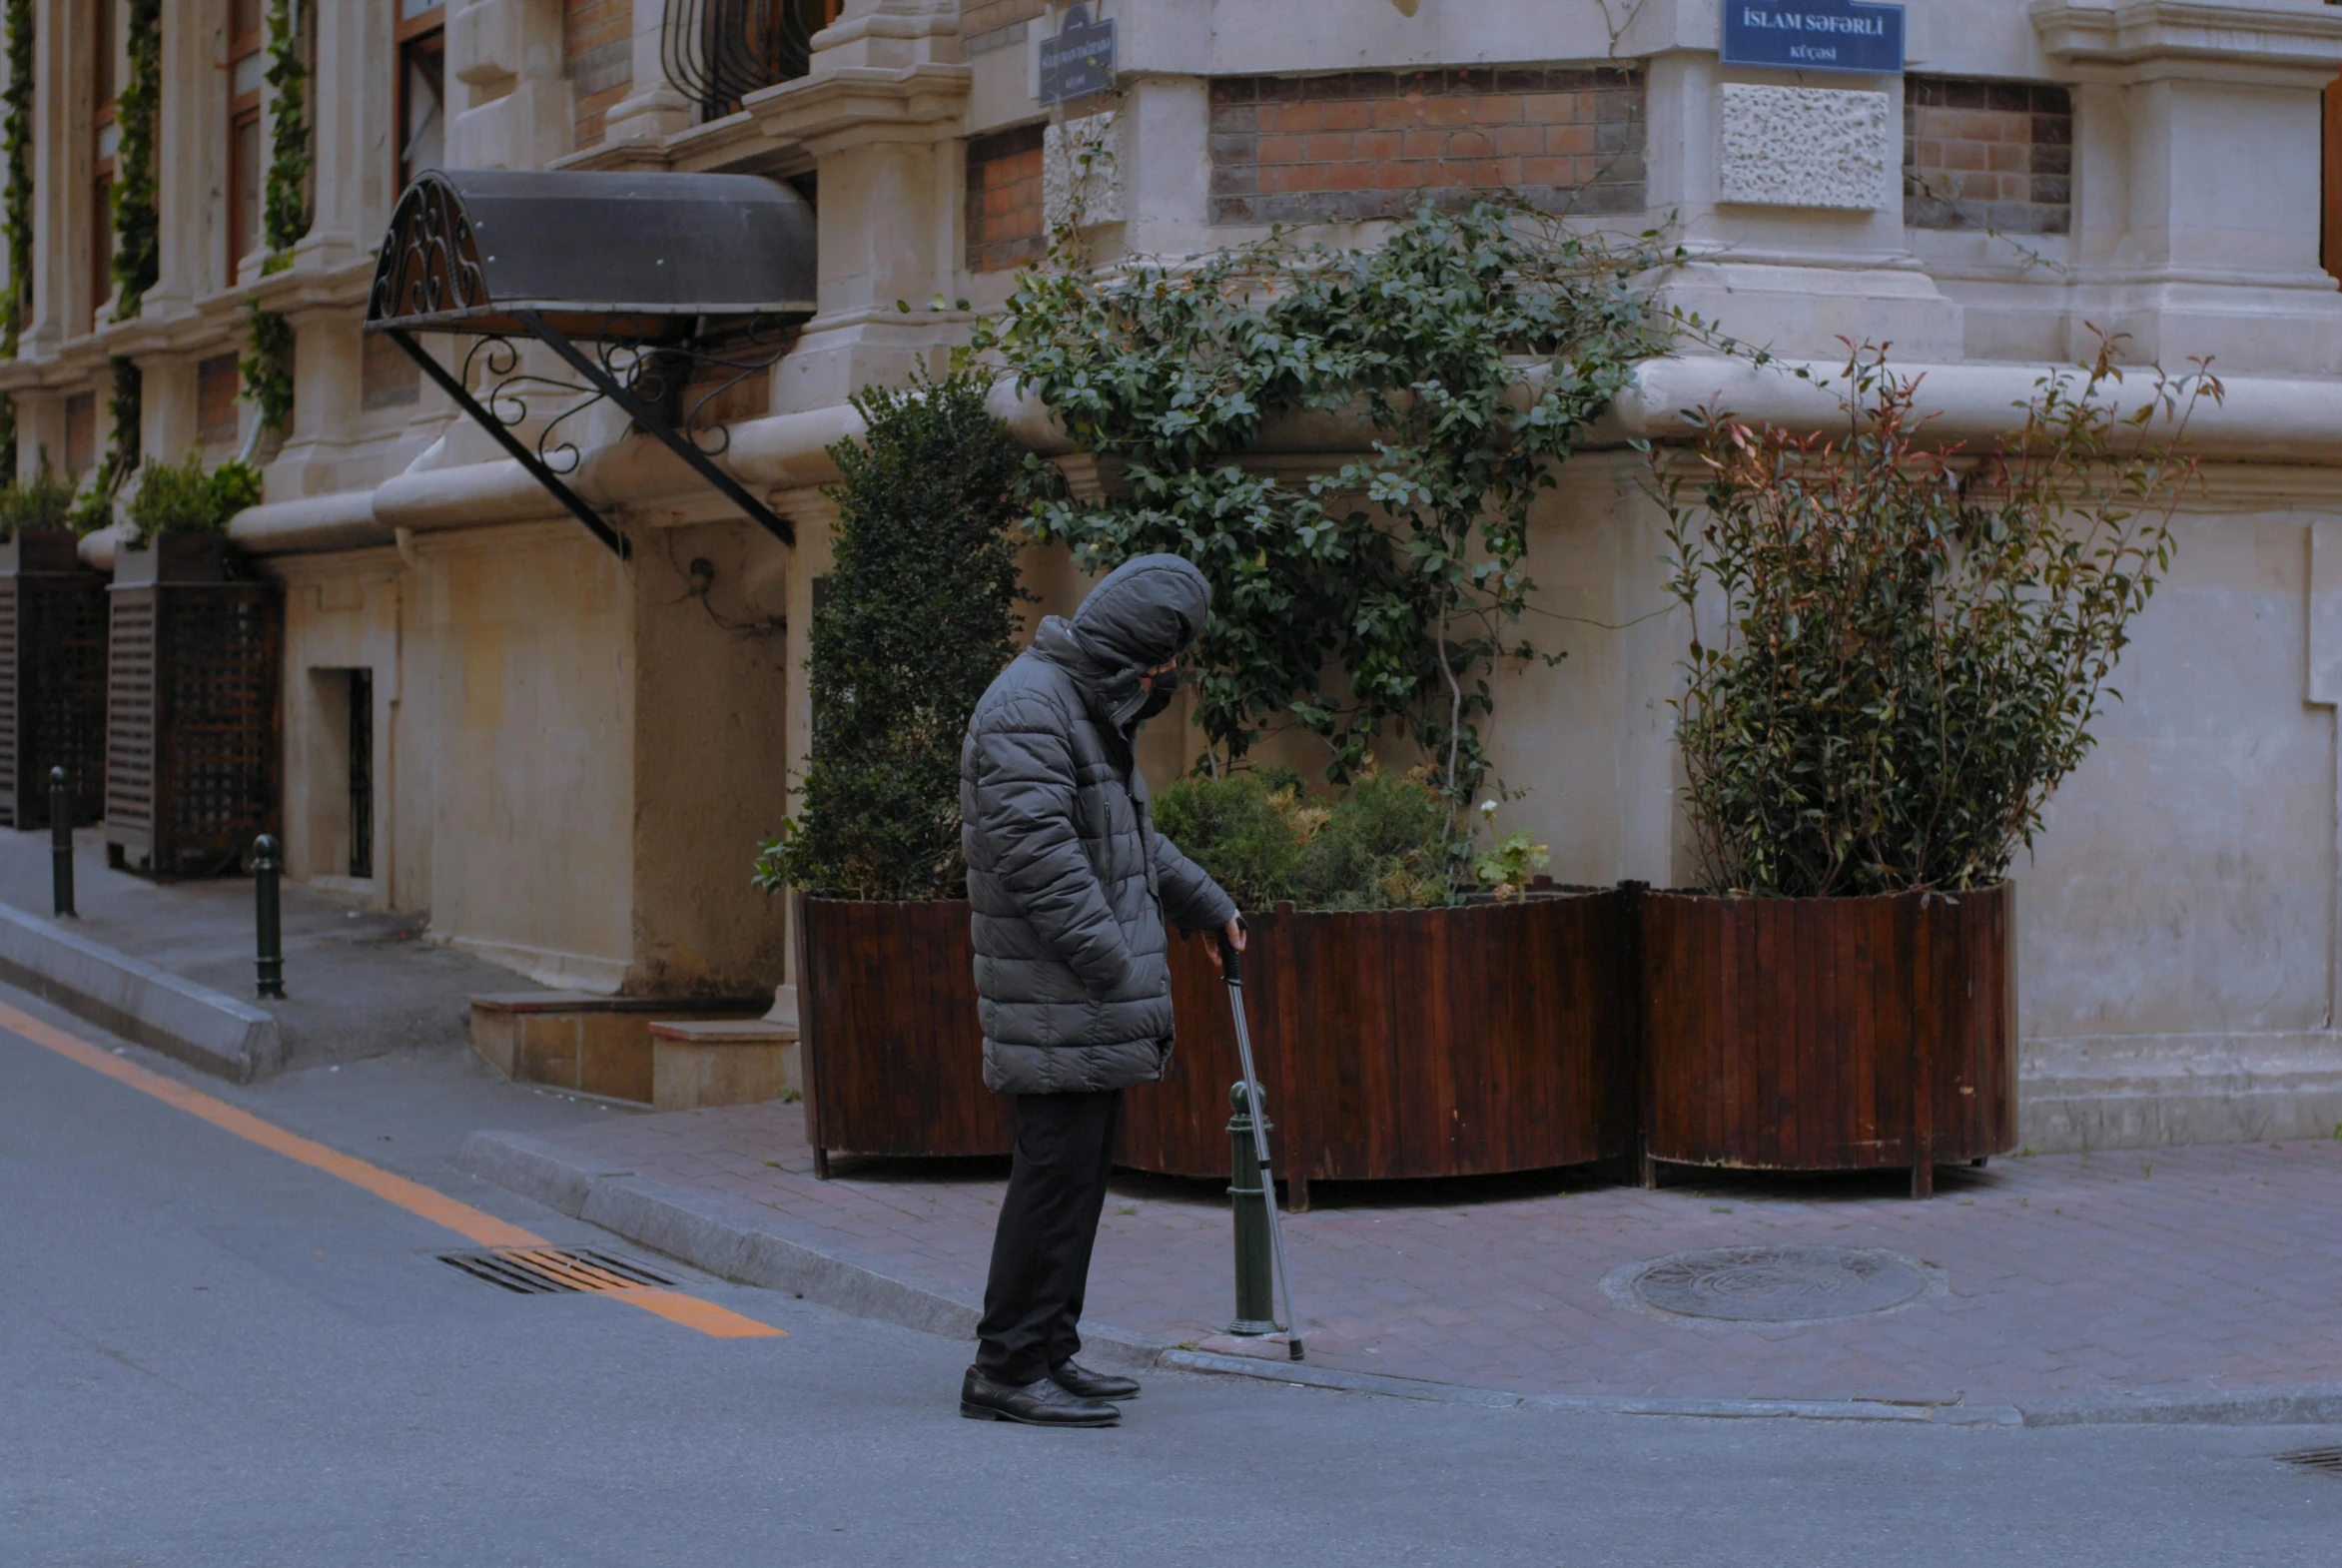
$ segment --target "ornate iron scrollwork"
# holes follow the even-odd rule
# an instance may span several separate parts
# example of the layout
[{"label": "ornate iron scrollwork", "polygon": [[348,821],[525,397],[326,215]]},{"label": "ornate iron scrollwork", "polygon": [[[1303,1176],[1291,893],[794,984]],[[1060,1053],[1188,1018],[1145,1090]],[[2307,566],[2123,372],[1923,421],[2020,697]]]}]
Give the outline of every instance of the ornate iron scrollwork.
[{"label": "ornate iron scrollwork", "polygon": [[[562,476],[575,472],[582,453],[561,427],[599,402],[627,392],[708,458],[720,456],[730,447],[729,422],[717,417],[723,396],[759,374],[770,372],[792,341],[787,323],[767,318],[729,329],[712,341],[660,338],[639,318],[619,317],[606,320],[597,339],[578,348],[590,354],[598,376],[572,380],[527,369],[517,345],[502,335],[479,337],[466,352],[461,373],[465,385],[479,388],[478,402],[503,429],[515,430],[530,421],[530,403],[556,396],[571,399],[540,426],[533,446],[546,471]],[[656,435],[649,421],[634,421]]]},{"label": "ornate iron scrollwork", "polygon": [[419,176],[400,199],[380,258],[370,300],[369,319],[378,321],[436,316],[483,306],[490,302],[474,239],[455,188],[433,172]]},{"label": "ornate iron scrollwork", "polygon": [[741,99],[750,92],[804,76],[810,68],[811,38],[819,23],[808,24],[806,11],[822,12],[822,0],[668,0],[662,25],[662,63],[669,77],[696,101],[705,120],[737,111]]}]

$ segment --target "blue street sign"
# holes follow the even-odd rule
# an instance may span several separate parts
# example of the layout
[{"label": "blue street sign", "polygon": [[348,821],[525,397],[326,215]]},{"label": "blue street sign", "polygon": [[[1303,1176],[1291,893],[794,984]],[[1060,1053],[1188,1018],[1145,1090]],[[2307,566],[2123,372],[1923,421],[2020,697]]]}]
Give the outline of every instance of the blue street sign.
[{"label": "blue street sign", "polygon": [[1116,23],[1110,19],[1091,20],[1087,5],[1077,4],[1068,7],[1059,34],[1044,37],[1040,49],[1040,103],[1049,105],[1112,89],[1116,76]]},{"label": "blue street sign", "polygon": [[1874,4],[1853,0],[1725,0],[1722,61],[1733,64],[1877,74],[1901,74],[1905,65],[1905,7],[1899,4]]}]

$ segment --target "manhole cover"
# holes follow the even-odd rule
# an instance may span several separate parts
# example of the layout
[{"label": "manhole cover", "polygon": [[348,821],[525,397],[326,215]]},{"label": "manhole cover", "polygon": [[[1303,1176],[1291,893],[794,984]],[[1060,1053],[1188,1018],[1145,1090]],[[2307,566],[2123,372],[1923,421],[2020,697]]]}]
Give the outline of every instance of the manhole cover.
[{"label": "manhole cover", "polygon": [[1632,1267],[1620,1283],[1634,1305],[1672,1316],[1752,1324],[1798,1323],[1844,1318],[1892,1310],[1929,1293],[1937,1281],[1934,1269],[1885,1250],[1819,1246],[1750,1246],[1677,1254]]}]

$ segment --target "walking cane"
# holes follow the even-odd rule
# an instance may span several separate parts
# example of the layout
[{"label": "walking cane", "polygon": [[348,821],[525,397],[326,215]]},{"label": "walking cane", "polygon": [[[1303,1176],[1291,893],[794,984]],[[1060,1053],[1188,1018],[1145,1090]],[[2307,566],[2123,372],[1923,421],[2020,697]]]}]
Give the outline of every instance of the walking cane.
[{"label": "walking cane", "polygon": [[1243,997],[1239,953],[1224,929],[1217,933],[1223,974],[1231,1003],[1242,1078],[1247,1093],[1255,1154],[1261,1176],[1261,1195],[1268,1216],[1275,1266],[1284,1304],[1289,1360],[1303,1360],[1303,1344],[1293,1306],[1263,1110],[1263,1098],[1250,1047]]}]

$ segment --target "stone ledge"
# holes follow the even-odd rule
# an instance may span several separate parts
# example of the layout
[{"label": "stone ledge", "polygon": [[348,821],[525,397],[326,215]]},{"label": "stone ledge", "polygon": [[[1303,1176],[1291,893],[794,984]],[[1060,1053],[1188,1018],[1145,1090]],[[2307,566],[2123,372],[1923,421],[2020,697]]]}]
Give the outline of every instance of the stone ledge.
[{"label": "stone ledge", "polygon": [[282,1068],[285,1054],[277,1019],[269,1013],[83,937],[69,929],[0,904],[0,977],[108,1030],[232,1082],[247,1083]]},{"label": "stone ledge", "polygon": [[2306,1031],[2233,1034],[2041,1037],[2024,1040],[2018,1095],[2020,1144],[2039,1154],[2332,1138],[2342,1125],[2342,1032]]}]

